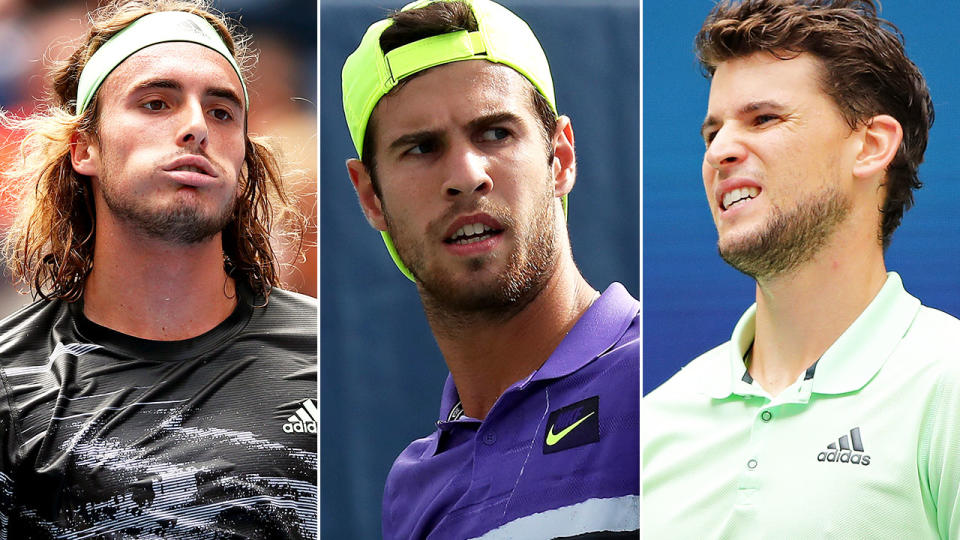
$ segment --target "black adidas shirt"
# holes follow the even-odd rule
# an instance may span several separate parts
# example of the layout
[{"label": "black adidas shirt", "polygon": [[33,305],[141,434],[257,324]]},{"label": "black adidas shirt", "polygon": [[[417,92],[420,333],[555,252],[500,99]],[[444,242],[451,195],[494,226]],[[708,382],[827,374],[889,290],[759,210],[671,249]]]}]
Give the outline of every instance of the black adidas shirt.
[{"label": "black adidas shirt", "polygon": [[266,306],[243,292],[234,313],[214,329],[190,340],[168,342],[137,339],[97,325],[84,318],[81,305],[56,300],[32,303],[0,323],[0,539],[64,538],[281,539],[316,538],[317,522],[316,302],[309,297],[274,289]]}]

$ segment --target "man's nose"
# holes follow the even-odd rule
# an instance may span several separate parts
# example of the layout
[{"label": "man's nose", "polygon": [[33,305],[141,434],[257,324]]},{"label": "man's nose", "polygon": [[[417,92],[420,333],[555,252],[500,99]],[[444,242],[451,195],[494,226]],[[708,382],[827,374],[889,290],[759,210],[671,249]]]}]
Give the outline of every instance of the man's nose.
[{"label": "man's nose", "polygon": [[183,109],[180,113],[181,124],[177,136],[177,144],[184,147],[195,147],[201,149],[206,148],[208,137],[208,132],[207,119],[204,113],[202,104],[195,100],[189,100],[183,105]]},{"label": "man's nose", "polygon": [[493,189],[493,181],[489,174],[489,158],[469,145],[463,145],[449,148],[447,159],[446,178],[442,185],[443,196],[449,199],[454,199],[463,195],[485,195]]},{"label": "man's nose", "polygon": [[718,170],[743,161],[746,157],[747,151],[740,134],[738,130],[731,126],[724,126],[717,131],[714,135],[708,146],[704,155],[704,161],[711,167]]}]

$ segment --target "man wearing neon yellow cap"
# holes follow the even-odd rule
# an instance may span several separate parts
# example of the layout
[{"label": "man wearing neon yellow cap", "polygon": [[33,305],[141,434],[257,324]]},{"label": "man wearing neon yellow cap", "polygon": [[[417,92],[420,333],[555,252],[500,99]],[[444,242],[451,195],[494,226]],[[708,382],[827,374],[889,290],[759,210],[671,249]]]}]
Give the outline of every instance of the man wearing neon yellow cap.
[{"label": "man wearing neon yellow cap", "polygon": [[603,534],[610,538],[638,535],[639,304],[617,283],[600,295],[583,279],[573,262],[565,224],[566,201],[577,175],[570,118],[557,115],[552,80],[544,52],[526,24],[506,9],[488,0],[415,2],[370,27],[343,69],[344,111],[359,158],[348,161],[348,170],[367,220],[380,232],[399,269],[417,286],[430,326],[450,370],[435,433],[412,443],[395,462],[388,477],[383,500],[383,533],[386,538],[545,538]]},{"label": "man wearing neon yellow cap", "polygon": [[39,300],[0,322],[0,538],[316,538],[316,309],[314,300],[280,289],[270,235],[298,225],[279,219],[290,204],[275,153],[247,132],[248,94],[245,80],[252,56],[241,33],[204,3],[181,0],[135,1],[117,0],[92,14],[90,31],[77,51],[54,72],[49,106],[23,120],[4,114],[3,123],[26,132],[21,161],[4,172],[22,188],[23,204],[7,239],[7,263]]}]

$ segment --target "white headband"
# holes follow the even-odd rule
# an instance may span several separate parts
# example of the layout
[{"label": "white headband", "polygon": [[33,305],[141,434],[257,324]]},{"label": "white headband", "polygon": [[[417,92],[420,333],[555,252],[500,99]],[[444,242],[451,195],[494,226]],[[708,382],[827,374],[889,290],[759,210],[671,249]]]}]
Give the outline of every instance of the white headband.
[{"label": "white headband", "polygon": [[177,11],[154,12],[141,17],[114,35],[97,50],[86,64],[79,78],[75,113],[79,115],[85,111],[98,89],[109,74],[122,62],[135,53],[151,45],[169,42],[186,42],[195,43],[209,48],[221,54],[232,66],[240,79],[244,94],[245,106],[249,110],[249,102],[246,85],[241,74],[241,70],[221,37],[209,22],[198,15]]}]

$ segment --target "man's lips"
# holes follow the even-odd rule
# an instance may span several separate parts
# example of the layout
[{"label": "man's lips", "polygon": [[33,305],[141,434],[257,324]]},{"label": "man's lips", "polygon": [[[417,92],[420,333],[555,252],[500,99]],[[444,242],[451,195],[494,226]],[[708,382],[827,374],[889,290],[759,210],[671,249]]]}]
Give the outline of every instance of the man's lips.
[{"label": "man's lips", "polygon": [[742,178],[724,180],[717,187],[715,191],[716,202],[721,211],[727,211],[739,204],[757,197],[762,192],[762,188],[754,181]]},{"label": "man's lips", "polygon": [[444,243],[452,245],[466,245],[484,241],[501,234],[505,228],[496,219],[483,213],[459,217],[448,226],[444,236]]},{"label": "man's lips", "polygon": [[760,192],[759,188],[751,187],[746,187],[742,188],[738,188],[727,192],[723,195],[721,206],[722,210],[728,210],[734,205],[746,200],[752,199],[758,196]]},{"label": "man's lips", "polygon": [[169,173],[177,182],[185,185],[199,187],[211,184],[219,176],[215,168],[209,160],[202,156],[193,154],[180,157],[164,166],[163,170]]}]

